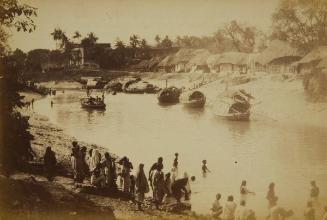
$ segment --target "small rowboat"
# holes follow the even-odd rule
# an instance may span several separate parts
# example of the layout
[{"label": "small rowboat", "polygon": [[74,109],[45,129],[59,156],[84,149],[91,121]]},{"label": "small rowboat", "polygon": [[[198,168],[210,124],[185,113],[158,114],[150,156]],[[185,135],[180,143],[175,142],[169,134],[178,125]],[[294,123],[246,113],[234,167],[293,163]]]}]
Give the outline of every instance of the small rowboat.
[{"label": "small rowboat", "polygon": [[182,98],[181,96],[180,100],[182,104],[183,102],[184,106],[194,108],[200,108],[204,107],[204,106],[206,102],[206,98],[205,96],[202,92],[198,91],[192,91],[194,92],[182,94]]},{"label": "small rowboat", "polygon": [[177,103],[179,102],[180,90],[178,88],[174,87],[169,87],[162,90],[158,93],[158,101],[161,103]]},{"label": "small rowboat", "polygon": [[97,99],[90,97],[86,97],[88,98],[82,98],[81,101],[81,105],[83,108],[94,109],[105,109],[106,107],[106,105],[103,100],[95,100]]}]

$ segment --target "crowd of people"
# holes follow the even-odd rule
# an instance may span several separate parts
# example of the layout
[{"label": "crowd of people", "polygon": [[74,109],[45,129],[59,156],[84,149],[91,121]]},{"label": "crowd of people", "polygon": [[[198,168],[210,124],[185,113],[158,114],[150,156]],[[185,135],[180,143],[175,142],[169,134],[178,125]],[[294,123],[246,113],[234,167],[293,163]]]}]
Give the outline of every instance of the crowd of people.
[{"label": "crowd of people", "polygon": [[[145,195],[152,189],[152,199],[153,203],[158,210],[166,200],[175,199],[176,203],[181,203],[183,197],[185,201],[190,199],[191,190],[190,183],[196,179],[193,175],[190,179],[186,171],[182,177],[179,176],[178,161],[180,155],[176,152],[171,172],[164,174],[163,169],[163,158],[159,157],[157,161],[151,166],[147,179],[144,169],[144,164],[139,164],[136,176],[132,175],[133,165],[127,157],[119,159],[113,158],[107,151],[103,157],[97,149],[88,149],[85,147],[80,147],[76,141],[72,142],[71,163],[73,178],[77,186],[88,179],[90,184],[101,190],[108,190],[112,192],[121,191],[130,196],[136,202],[138,209],[142,211],[145,199]],[[225,220],[255,220],[256,218],[254,210],[247,207],[247,202],[249,195],[255,195],[255,192],[251,191],[247,188],[247,182],[243,180],[239,188],[240,196],[239,205],[236,204],[233,195],[229,195],[225,204],[221,205],[222,194],[218,193],[211,209],[213,218]],[[278,198],[275,193],[275,185],[273,182],[269,184],[266,196],[268,212],[267,219],[276,220],[283,220],[290,217],[294,214],[292,210],[288,210],[278,205]],[[304,220],[316,220],[316,212],[320,191],[315,181],[311,181],[310,197],[304,215]],[[44,166],[47,177],[51,182],[55,174],[56,160],[55,153],[48,146],[44,156]],[[207,166],[207,160],[202,160],[202,171],[204,175],[210,171]],[[327,206],[325,206],[322,220],[327,220]]]}]

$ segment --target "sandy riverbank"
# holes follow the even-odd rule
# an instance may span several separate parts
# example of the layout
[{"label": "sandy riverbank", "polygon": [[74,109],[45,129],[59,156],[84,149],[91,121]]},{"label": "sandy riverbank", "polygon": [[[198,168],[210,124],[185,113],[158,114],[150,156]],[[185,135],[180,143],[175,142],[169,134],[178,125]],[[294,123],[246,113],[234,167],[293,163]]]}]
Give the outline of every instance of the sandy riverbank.
[{"label": "sandy riverbank", "polygon": [[[115,217],[119,219],[189,219],[195,219],[194,213],[190,212],[183,212],[183,214],[177,214],[166,211],[161,211],[155,210],[154,205],[145,209],[145,212],[136,211],[136,204],[134,204],[130,201],[126,201],[119,198],[114,198],[86,193],[75,187],[71,178],[60,176],[55,178],[54,182],[50,183],[43,177],[38,175],[33,175],[39,185],[46,185],[49,192],[50,193],[58,191],[58,186],[63,197],[74,195],[76,195],[91,203],[92,207],[103,209],[110,207],[114,212]],[[37,155],[36,160],[41,161],[46,147],[51,146],[56,155],[58,162],[69,171],[70,164],[71,142],[77,139],[64,133],[62,129],[50,123],[47,117],[37,114],[31,109],[21,109],[22,114],[30,117],[29,120],[30,126],[30,131],[34,138],[32,142],[32,147]],[[97,148],[100,152],[104,153],[105,151],[103,147],[88,143],[80,142],[78,143],[82,146],[86,146],[88,149],[93,148],[93,149]],[[23,181],[28,182],[30,174],[26,173],[15,175],[12,178]],[[23,93],[25,100],[36,99],[41,97],[34,94],[27,93]],[[205,217],[201,217],[197,216],[197,218],[207,218]],[[85,186],[89,185],[88,180]],[[73,210],[70,212],[74,213],[77,212]]]}]

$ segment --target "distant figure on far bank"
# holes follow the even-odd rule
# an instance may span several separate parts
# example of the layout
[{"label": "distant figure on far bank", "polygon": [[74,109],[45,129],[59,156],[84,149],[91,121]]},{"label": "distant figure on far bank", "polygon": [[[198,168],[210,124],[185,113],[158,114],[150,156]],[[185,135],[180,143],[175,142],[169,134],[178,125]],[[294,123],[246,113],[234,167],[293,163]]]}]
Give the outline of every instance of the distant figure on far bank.
[{"label": "distant figure on far bank", "polygon": [[315,220],[315,208],[314,210],[312,202],[308,202],[307,205],[307,207],[304,213],[304,220]]},{"label": "distant figure on far bank", "polygon": [[276,198],[275,191],[275,185],[273,182],[269,184],[268,192],[267,193],[266,198],[268,201],[268,208],[271,208],[275,202],[277,197]]},{"label": "distant figure on far bank", "polygon": [[175,155],[174,162],[173,164],[178,163],[178,159],[179,155],[176,151]]},{"label": "distant figure on far bank", "polygon": [[244,180],[243,180],[240,187],[240,201],[247,201],[247,197],[249,194],[254,195],[255,195],[255,193],[247,189],[246,184],[247,186],[247,182]]},{"label": "distant figure on far bank", "polygon": [[44,169],[46,176],[49,181],[52,181],[56,170],[56,166],[57,162],[55,155],[55,154],[51,149],[51,147],[47,147],[46,150],[44,157]]},{"label": "distant figure on far bank", "polygon": [[220,203],[221,195],[219,192],[216,196],[216,198],[213,204],[211,209],[212,211],[212,217],[215,219],[221,219],[221,217],[220,217],[223,212],[223,208]]},{"label": "distant figure on far bank", "polygon": [[206,176],[207,172],[212,172],[208,169],[207,165],[207,161],[205,160],[203,160],[202,163],[202,171],[204,178]]},{"label": "distant figure on far bank", "polygon": [[317,205],[320,192],[319,187],[317,186],[315,181],[311,181],[310,199],[310,201],[314,204],[312,205]]},{"label": "distant figure on far bank", "polygon": [[51,103],[51,107],[53,107],[53,103],[54,104],[52,100],[51,99],[50,105]]},{"label": "distant figure on far bank", "polygon": [[32,98],[31,102],[31,106],[34,110],[34,100],[35,102],[34,98]]}]

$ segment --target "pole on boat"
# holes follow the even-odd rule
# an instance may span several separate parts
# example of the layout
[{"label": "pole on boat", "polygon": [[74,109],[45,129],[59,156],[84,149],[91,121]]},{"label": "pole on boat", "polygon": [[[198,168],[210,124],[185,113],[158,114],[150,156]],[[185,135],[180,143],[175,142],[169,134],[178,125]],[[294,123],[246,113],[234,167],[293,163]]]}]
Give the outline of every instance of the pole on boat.
[{"label": "pole on boat", "polygon": [[166,89],[168,84],[168,79],[166,79]]}]

